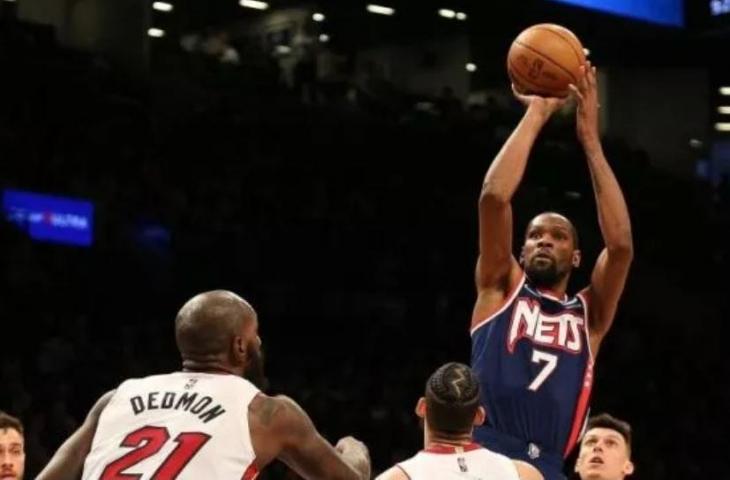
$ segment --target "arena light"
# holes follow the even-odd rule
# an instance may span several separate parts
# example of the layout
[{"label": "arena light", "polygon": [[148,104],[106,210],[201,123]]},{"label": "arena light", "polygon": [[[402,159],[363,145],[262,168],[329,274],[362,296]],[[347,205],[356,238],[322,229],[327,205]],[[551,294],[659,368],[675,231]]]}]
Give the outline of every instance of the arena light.
[{"label": "arena light", "polygon": [[717,109],[718,113],[727,115],[730,114],[730,106],[719,106]]},{"label": "arena light", "polygon": [[468,18],[466,13],[462,12],[456,12],[456,19],[461,21],[465,21]]},{"label": "arena light", "polygon": [[368,4],[366,7],[367,11],[371,13],[390,16],[395,13],[395,9],[385,6],[374,4]]},{"label": "arena light", "polygon": [[157,28],[149,28],[147,33],[150,37],[159,38],[164,37],[165,35],[165,31],[161,29]]},{"label": "arena light", "polygon": [[278,45],[275,47],[275,51],[277,54],[286,55],[290,54],[292,50],[290,46],[284,45]]},{"label": "arena light", "polygon": [[325,43],[329,42],[330,38],[328,34],[327,34],[324,33],[319,35],[319,40],[321,43]]},{"label": "arena light", "polygon": [[470,62],[468,63],[467,63],[465,67],[468,72],[474,72],[478,69],[477,68],[476,64]]},{"label": "arena light", "polygon": [[724,86],[719,88],[719,92],[721,95],[730,96],[730,86]]},{"label": "arena light", "polygon": [[169,3],[160,1],[155,1],[152,6],[153,9],[162,12],[169,12],[173,10],[173,5]]},{"label": "arena light", "polygon": [[321,22],[325,20],[325,15],[319,12],[317,12],[312,15],[312,19],[316,22]]},{"label": "arena light", "polygon": [[446,9],[440,9],[439,8],[438,13],[441,17],[448,18],[452,19],[456,17],[456,13],[454,10]]},{"label": "arena light", "polygon": [[715,130],[721,132],[730,132],[730,122],[717,122],[719,123],[715,123]]},{"label": "arena light", "polygon": [[265,2],[256,0],[240,0],[239,4],[243,7],[248,8],[260,10],[265,10],[269,8],[269,4]]}]

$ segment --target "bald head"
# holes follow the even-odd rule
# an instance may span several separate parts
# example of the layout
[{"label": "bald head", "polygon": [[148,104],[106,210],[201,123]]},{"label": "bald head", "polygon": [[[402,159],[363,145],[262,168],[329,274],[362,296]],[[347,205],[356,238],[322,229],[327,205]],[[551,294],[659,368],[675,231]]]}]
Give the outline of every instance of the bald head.
[{"label": "bald head", "polygon": [[177,314],[175,326],[176,342],[181,355],[185,359],[202,360],[225,355],[229,352],[234,338],[242,335],[251,325],[257,321],[256,313],[250,304],[239,296],[229,291],[221,290],[215,290],[197,295],[185,303]]}]

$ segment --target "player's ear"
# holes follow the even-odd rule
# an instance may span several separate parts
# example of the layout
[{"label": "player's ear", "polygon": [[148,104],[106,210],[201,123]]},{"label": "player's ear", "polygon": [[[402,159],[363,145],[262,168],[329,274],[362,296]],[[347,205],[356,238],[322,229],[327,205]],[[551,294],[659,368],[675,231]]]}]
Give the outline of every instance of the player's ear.
[{"label": "player's ear", "polygon": [[415,412],[418,417],[423,419],[426,415],[426,401],[425,397],[420,397],[416,405]]},{"label": "player's ear", "polygon": [[571,262],[573,268],[578,268],[580,265],[582,257],[581,251],[577,249],[573,251]]},{"label": "player's ear", "polygon": [[486,413],[485,409],[481,406],[479,406],[477,410],[474,418],[473,425],[478,426],[483,424],[486,418]]},{"label": "player's ear", "polygon": [[624,465],[623,470],[624,475],[632,475],[634,472],[635,468],[633,462],[629,460],[627,460]]},{"label": "player's ear", "polygon": [[245,358],[246,354],[246,344],[244,338],[240,336],[234,336],[233,343],[232,347],[234,356],[238,358]]}]

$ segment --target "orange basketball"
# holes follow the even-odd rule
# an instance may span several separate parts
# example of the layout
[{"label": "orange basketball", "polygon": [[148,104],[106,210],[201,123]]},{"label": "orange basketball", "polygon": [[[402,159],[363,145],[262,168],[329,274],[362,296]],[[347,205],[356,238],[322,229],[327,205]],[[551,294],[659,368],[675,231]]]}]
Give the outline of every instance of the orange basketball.
[{"label": "orange basketball", "polygon": [[585,63],[586,59],[583,47],[579,39],[568,29],[555,24],[538,24],[530,27],[520,33],[513,42],[508,52],[507,61],[508,74],[519,92],[554,97],[566,97],[570,92],[568,85],[572,83],[577,84],[580,74],[580,67]]}]

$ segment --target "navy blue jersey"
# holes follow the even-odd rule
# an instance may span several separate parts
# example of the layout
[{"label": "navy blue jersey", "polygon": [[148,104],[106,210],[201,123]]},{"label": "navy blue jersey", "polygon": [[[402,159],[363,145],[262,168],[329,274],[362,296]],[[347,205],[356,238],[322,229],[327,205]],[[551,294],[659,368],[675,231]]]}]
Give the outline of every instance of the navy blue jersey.
[{"label": "navy blue jersey", "polygon": [[[562,460],[574,447],[584,426],[592,383],[593,360],[589,342],[586,299],[580,294],[571,298],[559,299],[532,288],[524,275],[502,308],[490,317],[474,325],[472,329],[472,367],[482,387],[481,400],[487,415],[486,424],[475,431],[475,438],[489,448],[514,457],[520,452],[499,450],[501,443],[523,442],[530,449],[520,456],[529,461],[541,455],[552,457],[562,466]],[[495,437],[503,434],[506,438],[503,442]]]}]

